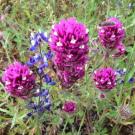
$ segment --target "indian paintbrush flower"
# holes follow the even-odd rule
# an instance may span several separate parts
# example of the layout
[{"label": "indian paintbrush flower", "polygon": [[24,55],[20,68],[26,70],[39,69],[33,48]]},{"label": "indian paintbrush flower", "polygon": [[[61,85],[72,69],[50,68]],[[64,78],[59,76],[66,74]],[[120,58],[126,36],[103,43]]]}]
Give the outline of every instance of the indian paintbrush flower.
[{"label": "indian paintbrush flower", "polygon": [[66,101],[63,106],[62,108],[64,112],[70,113],[74,113],[76,111],[77,107],[76,103],[72,101]]},{"label": "indian paintbrush flower", "polygon": [[84,76],[85,70],[85,66],[86,62],[88,59],[88,55],[89,49],[88,44],[89,38],[88,34],[88,30],[84,24],[80,23],[74,18],[70,18],[66,20],[62,20],[57,24],[55,24],[52,28],[52,30],[50,36],[49,43],[51,50],[54,54],[53,62],[55,66],[56,71],[61,82],[63,86],[67,88],[72,86],[76,81]]},{"label": "indian paintbrush flower", "polygon": [[115,70],[111,69],[113,68],[107,67],[109,68],[102,68],[98,69],[94,72],[93,79],[95,83],[97,88],[102,91],[104,92],[110,90],[112,90],[116,85],[116,74]]},{"label": "indian paintbrush flower", "polygon": [[113,54],[113,57],[118,57],[124,54],[125,52],[125,48],[123,44],[122,43],[123,40],[125,36],[125,31],[123,27],[123,25],[120,21],[120,20],[114,17],[110,17],[112,18],[108,18],[105,22],[102,22],[98,28],[98,34],[99,40],[104,48],[108,50],[116,50],[116,54]]},{"label": "indian paintbrush flower", "polygon": [[23,99],[27,99],[29,97],[30,91],[34,88],[35,84],[35,77],[33,73],[29,68],[27,65],[24,65],[19,62],[14,62],[14,63],[10,65],[6,68],[4,73],[2,77],[2,79],[5,84],[5,90],[11,95],[15,97],[18,97]]}]

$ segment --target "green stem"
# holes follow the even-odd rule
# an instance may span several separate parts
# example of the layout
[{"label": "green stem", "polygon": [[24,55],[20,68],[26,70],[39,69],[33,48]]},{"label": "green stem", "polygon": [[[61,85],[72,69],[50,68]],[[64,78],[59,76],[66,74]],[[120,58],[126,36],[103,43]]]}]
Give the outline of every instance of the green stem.
[{"label": "green stem", "polygon": [[65,130],[67,126],[68,121],[67,119],[63,129],[62,135],[66,134],[65,133]]},{"label": "green stem", "polygon": [[36,130],[36,135],[41,135],[40,126],[39,117],[39,113],[36,118],[36,126],[37,132]]},{"label": "green stem", "polygon": [[[38,112],[36,119],[36,125],[37,129],[36,127],[37,131],[37,135],[41,135],[40,126],[41,125],[40,120],[40,113]],[[42,90],[42,76],[39,74],[38,74],[40,79],[39,86],[39,92],[43,91]],[[39,52],[41,56],[42,60],[43,59],[41,46],[39,46]],[[37,102],[38,106],[40,103],[40,95],[38,98],[38,104]]]},{"label": "green stem", "polygon": [[79,132],[80,134],[80,131],[85,119],[85,117],[86,109],[83,116],[83,117],[80,124],[79,129],[77,133],[77,135],[80,135]]}]

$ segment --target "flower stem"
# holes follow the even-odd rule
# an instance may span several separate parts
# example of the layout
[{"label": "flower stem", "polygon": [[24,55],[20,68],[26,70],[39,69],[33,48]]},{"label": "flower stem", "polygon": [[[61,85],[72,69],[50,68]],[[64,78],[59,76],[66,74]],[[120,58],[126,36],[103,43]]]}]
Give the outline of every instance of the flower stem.
[{"label": "flower stem", "polygon": [[65,130],[67,126],[68,120],[66,120],[66,122],[64,126],[64,128],[62,134],[63,135],[65,135]]}]

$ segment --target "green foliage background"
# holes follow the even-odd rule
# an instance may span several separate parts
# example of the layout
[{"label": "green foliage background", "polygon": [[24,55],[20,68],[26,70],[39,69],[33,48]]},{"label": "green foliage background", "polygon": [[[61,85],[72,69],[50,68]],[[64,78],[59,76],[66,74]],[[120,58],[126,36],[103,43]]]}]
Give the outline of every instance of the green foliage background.
[{"label": "green foliage background", "polygon": [[[30,43],[29,38],[30,32],[34,31],[38,31],[39,29],[47,31],[49,33],[52,25],[62,19],[74,16],[80,21],[87,25],[89,31],[89,35],[91,40],[97,38],[97,27],[100,22],[104,20],[108,17],[114,16],[119,18],[123,23],[126,30],[126,37],[124,41],[125,47],[126,45],[127,54],[123,57],[119,59],[110,59],[108,62],[102,61],[102,53],[94,54],[90,53],[90,60],[87,66],[87,71],[86,75],[84,79],[74,86],[75,91],[71,92],[63,92],[63,94],[58,94],[60,87],[51,88],[51,92],[53,97],[53,114],[45,113],[41,119],[41,123],[36,124],[34,119],[29,119],[28,121],[24,121],[23,119],[28,111],[25,107],[25,102],[21,100],[12,98],[4,92],[4,86],[0,83],[0,135],[23,135],[27,134],[32,135],[37,135],[37,127],[41,127],[42,131],[44,129],[43,125],[46,127],[47,135],[52,135],[56,133],[56,131],[58,135],[82,135],[84,134],[82,126],[87,123],[85,126],[91,130],[93,135],[121,135],[121,130],[124,126],[131,127],[131,131],[135,122],[135,92],[131,95],[132,90],[135,86],[135,84],[129,84],[128,81],[134,74],[135,70],[135,1],[133,0],[0,0],[0,14],[5,16],[4,22],[0,21],[0,29],[4,34],[4,40],[0,40],[0,72],[1,76],[5,67],[15,59],[17,59],[23,62],[27,61],[29,54],[28,50]],[[115,68],[127,68],[127,73],[125,77],[125,83],[122,85],[118,85],[116,89],[107,94],[107,100],[101,101],[97,98],[98,92],[96,91],[91,79],[90,80],[89,74],[95,70],[99,66],[103,66],[106,64]],[[57,108],[60,103],[65,101],[67,99],[71,99],[76,101],[78,105],[78,111],[72,116],[67,116],[61,113]],[[124,104],[129,104],[132,111],[133,117],[127,120],[121,119],[119,115],[119,107]],[[65,130],[68,122],[72,125],[72,130],[66,134]],[[78,124],[79,128],[76,130],[74,123],[76,117],[79,121]],[[64,122],[64,126],[63,129],[60,129],[60,125],[63,118]],[[89,112],[93,112],[94,114],[88,115],[86,114]],[[99,117],[94,119],[95,114]],[[132,7],[130,7],[129,3],[132,3]],[[42,121],[46,124],[41,125]],[[80,95],[81,96],[77,96],[79,91]],[[87,115],[89,120],[86,119]],[[120,96],[117,96],[118,92]],[[91,46],[91,42],[89,45]]]}]

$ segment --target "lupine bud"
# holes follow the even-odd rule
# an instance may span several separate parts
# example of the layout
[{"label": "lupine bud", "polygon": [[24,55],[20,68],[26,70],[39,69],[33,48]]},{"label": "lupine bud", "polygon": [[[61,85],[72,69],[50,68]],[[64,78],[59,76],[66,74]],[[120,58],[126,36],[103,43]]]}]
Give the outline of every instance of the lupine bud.
[{"label": "lupine bud", "polygon": [[64,109],[62,110],[68,113],[74,113],[76,111],[77,107],[75,102],[71,101],[66,101],[64,104],[62,109]]}]

